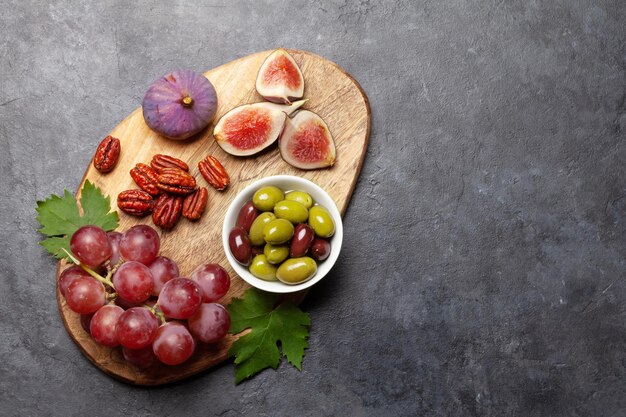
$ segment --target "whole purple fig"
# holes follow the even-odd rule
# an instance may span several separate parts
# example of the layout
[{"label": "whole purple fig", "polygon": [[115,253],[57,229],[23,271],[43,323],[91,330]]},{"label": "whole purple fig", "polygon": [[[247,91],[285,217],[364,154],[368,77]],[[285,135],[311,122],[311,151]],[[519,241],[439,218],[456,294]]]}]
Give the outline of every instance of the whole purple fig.
[{"label": "whole purple fig", "polygon": [[207,126],[215,115],[217,108],[217,96],[214,88],[210,81],[203,75],[190,70],[176,70],[158,79],[150,86],[143,99],[143,116],[148,126],[156,132],[171,139],[180,140],[188,138],[197,133]]}]

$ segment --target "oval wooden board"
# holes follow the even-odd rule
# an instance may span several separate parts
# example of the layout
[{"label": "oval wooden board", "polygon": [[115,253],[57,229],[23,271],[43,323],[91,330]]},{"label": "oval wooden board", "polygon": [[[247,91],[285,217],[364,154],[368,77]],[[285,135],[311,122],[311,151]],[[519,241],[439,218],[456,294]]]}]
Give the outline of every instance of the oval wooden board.
[{"label": "oval wooden board", "polygon": [[[251,182],[263,177],[279,174],[297,175],[311,180],[329,192],[343,215],[346,209],[359,174],[366,151],[370,127],[370,111],[367,97],[356,81],[339,66],[319,56],[304,51],[290,50],[305,77],[305,97],[309,100],[303,108],[316,112],[326,121],[335,140],[337,151],[336,164],[330,169],[311,171],[298,170],[283,162],[275,144],[269,150],[250,158],[237,158],[225,153],[215,142],[212,136],[213,124],[226,112],[239,105],[263,101],[255,89],[256,75],[263,61],[272,51],[260,52],[226,64],[205,73],[217,91],[219,105],[215,121],[204,131],[187,141],[178,142],[163,138],[149,129],[143,119],[141,108],[134,111],[112,131],[111,135],[120,139],[122,151],[118,166],[110,173],[102,175],[90,164],[82,181],[89,179],[109,195],[114,209],[117,195],[123,190],[137,188],[128,172],[138,162],[148,163],[154,154],[161,153],[177,157],[187,162],[199,185],[209,188],[209,201],[206,212],[198,222],[192,223],[183,218],[171,232],[161,231],[161,254],[176,260],[182,276],[187,276],[201,263],[218,263],[226,268],[231,276],[231,287],[229,292],[220,302],[227,305],[233,297],[240,297],[249,286],[233,272],[224,254],[221,239],[221,228],[227,207],[237,193]],[[158,365],[148,370],[141,370],[125,362],[120,348],[112,349],[97,345],[81,327],[79,315],[70,310],[57,289],[58,306],[67,331],[83,352],[92,362],[106,373],[126,382],[141,385],[156,385],[170,383],[188,377],[220,363],[228,357],[227,352],[236,336],[228,336],[222,341],[214,345],[199,344],[194,356],[184,364],[174,367]],[[230,174],[232,184],[223,192],[217,192],[207,185],[197,169],[197,163],[209,154],[218,157]],[[152,224],[150,217],[139,219],[120,212],[120,231],[125,230],[136,224]],[[57,270],[57,284],[59,274],[66,265],[61,261]]]}]

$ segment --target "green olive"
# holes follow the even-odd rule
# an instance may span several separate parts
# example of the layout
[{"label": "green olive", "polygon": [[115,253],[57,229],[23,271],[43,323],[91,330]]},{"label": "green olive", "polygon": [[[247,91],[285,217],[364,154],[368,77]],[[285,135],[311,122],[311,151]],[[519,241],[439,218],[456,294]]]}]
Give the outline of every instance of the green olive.
[{"label": "green olive", "polygon": [[277,267],[268,262],[267,258],[262,254],[259,255],[255,256],[250,264],[249,269],[250,273],[256,277],[263,280],[270,281],[277,281],[276,275]]},{"label": "green olive", "polygon": [[252,201],[255,207],[261,211],[272,211],[276,203],[283,200],[285,197],[283,191],[279,188],[275,186],[267,186],[261,188],[254,193]]},{"label": "green olive", "polygon": [[296,201],[306,207],[304,208],[310,209],[313,205],[313,200],[311,196],[307,193],[302,191],[291,191],[285,195],[285,200]]},{"label": "green olive", "polygon": [[273,212],[266,212],[260,214],[254,221],[251,226],[249,234],[250,243],[254,246],[262,245],[265,243],[263,233],[265,227],[270,221],[277,219]]},{"label": "green olive", "polygon": [[275,219],[266,224],[263,231],[263,237],[266,242],[272,244],[279,244],[287,242],[293,236],[294,232],[294,228],[293,224],[289,221],[285,219]]},{"label": "green olive", "polygon": [[308,223],[313,229],[316,235],[323,238],[329,238],[334,234],[335,230],[335,226],[331,216],[327,209],[325,207],[318,205],[312,207],[309,211],[309,219]]},{"label": "green olive", "polygon": [[284,200],[277,203],[274,207],[274,212],[277,218],[282,218],[290,221],[295,224],[306,222],[309,216],[308,209],[301,204],[295,201]]},{"label": "green olive", "polygon": [[264,248],[264,254],[268,261],[272,264],[279,264],[289,257],[289,246],[274,245],[267,243]]},{"label": "green olive", "polygon": [[292,258],[288,259],[279,266],[276,272],[276,277],[282,282],[288,284],[298,284],[311,278],[317,272],[317,264],[311,257],[301,257],[299,258]]}]

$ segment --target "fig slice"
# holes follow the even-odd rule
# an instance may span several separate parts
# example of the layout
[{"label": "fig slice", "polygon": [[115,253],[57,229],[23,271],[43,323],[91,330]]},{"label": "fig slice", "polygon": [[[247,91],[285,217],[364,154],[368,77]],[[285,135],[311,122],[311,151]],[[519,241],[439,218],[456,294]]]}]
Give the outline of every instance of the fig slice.
[{"label": "fig slice", "polygon": [[329,130],[327,125],[320,116],[311,111],[301,110],[292,118],[287,120],[283,131],[279,140],[279,147],[282,158],[288,163],[294,167],[307,170],[328,167],[334,164],[336,156],[336,151],[333,138]]},{"label": "fig slice", "polygon": [[234,108],[220,118],[213,132],[214,137],[219,146],[228,153],[237,156],[246,156],[255,154],[266,148],[275,142],[283,129],[287,116],[292,114],[308,100],[301,100],[288,105],[263,102],[244,105]]},{"label": "fig slice", "polygon": [[304,78],[297,64],[291,55],[285,49],[277,49],[268,56],[262,65],[257,76],[256,85],[257,92],[267,100],[272,102],[289,104],[294,99],[298,99],[302,97],[304,92]]}]

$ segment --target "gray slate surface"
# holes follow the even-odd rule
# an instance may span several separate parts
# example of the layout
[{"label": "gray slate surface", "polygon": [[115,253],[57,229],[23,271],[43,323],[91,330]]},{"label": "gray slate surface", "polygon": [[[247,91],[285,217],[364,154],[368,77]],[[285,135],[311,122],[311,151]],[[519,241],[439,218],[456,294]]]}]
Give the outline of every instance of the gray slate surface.
[{"label": "gray slate surface", "polygon": [[[622,1],[368,1],[149,2],[105,1],[98,2],[3,0],[0,21],[0,226],[2,242],[0,261],[0,416],[220,415],[481,416],[626,416],[626,238],[626,4]],[[75,189],[99,140],[138,105],[149,82],[177,66],[205,70],[247,54],[279,46],[309,50],[338,62],[360,82],[370,98],[373,120],[370,148],[345,223],[348,240],[335,271],[312,292],[303,307],[312,314],[311,346],[301,373],[284,364],[236,387],[230,363],[175,386],[150,389],[131,387],[107,377],[86,360],[63,330],[54,299],[54,262],[36,243],[35,201],[66,188]]]}]

